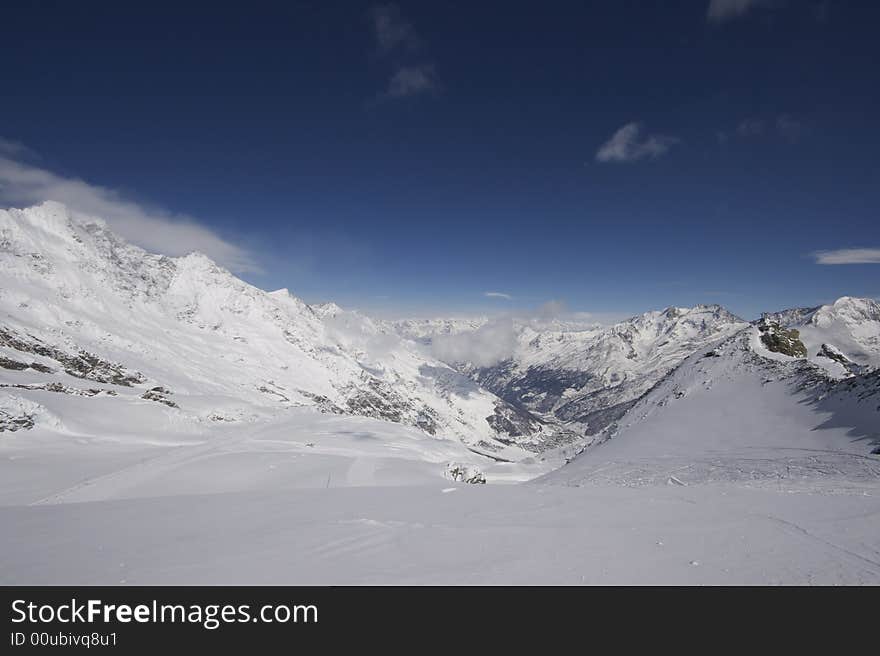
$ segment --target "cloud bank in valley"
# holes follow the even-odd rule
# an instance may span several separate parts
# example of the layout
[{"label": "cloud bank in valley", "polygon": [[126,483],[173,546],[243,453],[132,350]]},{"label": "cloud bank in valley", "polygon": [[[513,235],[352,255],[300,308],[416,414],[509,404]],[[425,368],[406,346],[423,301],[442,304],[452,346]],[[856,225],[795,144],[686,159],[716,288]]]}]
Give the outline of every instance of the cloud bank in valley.
[{"label": "cloud bank in valley", "polygon": [[431,346],[432,355],[442,361],[449,363],[469,362],[479,367],[488,367],[513,357],[518,347],[521,333],[524,329],[571,331],[589,330],[612,323],[620,319],[617,315],[598,315],[587,312],[571,312],[567,310],[564,301],[550,300],[536,308],[491,319],[478,329],[452,334],[434,336]]},{"label": "cloud bank in valley", "polygon": [[489,367],[512,356],[517,344],[517,328],[511,316],[493,320],[475,330],[452,335],[439,335],[434,338],[432,344],[432,355],[442,361],[451,363],[468,362],[480,367]]}]

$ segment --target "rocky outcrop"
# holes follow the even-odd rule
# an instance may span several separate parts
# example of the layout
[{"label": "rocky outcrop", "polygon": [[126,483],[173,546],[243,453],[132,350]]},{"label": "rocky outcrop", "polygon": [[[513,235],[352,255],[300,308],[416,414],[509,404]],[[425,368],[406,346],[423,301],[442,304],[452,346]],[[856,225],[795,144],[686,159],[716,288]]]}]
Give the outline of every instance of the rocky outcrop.
[{"label": "rocky outcrop", "polygon": [[0,410],[0,432],[13,432],[19,430],[27,430],[33,428],[35,422],[33,416],[25,414],[15,416]]},{"label": "rocky outcrop", "polygon": [[141,398],[147,400],[151,400],[165,405],[169,407],[175,408],[179,407],[176,403],[167,397],[173,393],[171,391],[161,386],[152,388],[141,395]]},{"label": "rocky outcrop", "polygon": [[[47,344],[38,339],[19,335],[8,328],[0,327],[0,345],[22,352],[49,358],[59,363],[68,375],[96,382],[130,387],[135,384],[143,384],[147,379],[140,373],[127,370],[123,365],[104,360],[93,354],[83,350],[73,353],[68,353],[56,347]],[[51,372],[50,368],[35,363],[27,366],[39,371]]]},{"label": "rocky outcrop", "polygon": [[0,388],[10,388],[28,390],[37,390],[79,396],[91,397],[99,395],[112,396],[117,396],[116,391],[92,388],[84,389],[70,387],[58,382],[49,382],[51,383],[29,384],[0,384]]},{"label": "rocky outcrop", "polygon": [[806,347],[800,339],[799,330],[782,328],[779,323],[764,317],[758,324],[761,342],[769,351],[797,358],[805,358],[807,354]]},{"label": "rocky outcrop", "polygon": [[453,462],[448,464],[445,473],[446,478],[455,482],[461,482],[471,484],[485,484],[486,480],[485,476],[481,470],[476,466]]},{"label": "rocky outcrop", "polygon": [[363,379],[366,385],[359,388],[351,388],[346,392],[352,395],[346,400],[346,409],[349,413],[414,426],[431,435],[436,435],[439,427],[437,413],[427,405],[419,405],[405,398],[389,385],[374,377],[364,374]]},{"label": "rocky outcrop", "polygon": [[0,395],[0,433],[32,429],[36,423],[36,417],[42,407],[35,403],[17,396],[4,396]]},{"label": "rocky outcrop", "polygon": [[50,367],[34,362],[29,363],[23,362],[0,356],[0,368],[11,370],[22,371],[28,369],[32,369],[44,373],[52,373],[53,371]]},{"label": "rocky outcrop", "polygon": [[846,366],[852,364],[852,361],[848,358],[836,347],[830,344],[823,343],[817,353],[817,357],[822,357],[830,359]]}]

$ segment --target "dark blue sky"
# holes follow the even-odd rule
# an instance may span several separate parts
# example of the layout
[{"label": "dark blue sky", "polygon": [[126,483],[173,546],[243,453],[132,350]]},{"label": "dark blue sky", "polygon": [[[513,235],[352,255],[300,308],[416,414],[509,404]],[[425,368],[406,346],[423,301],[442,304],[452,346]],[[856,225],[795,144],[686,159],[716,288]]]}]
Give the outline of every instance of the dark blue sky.
[{"label": "dark blue sky", "polygon": [[[1,133],[8,157],[30,167],[117,191],[128,198],[192,217],[245,249],[263,270],[242,275],[263,288],[287,287],[308,300],[332,299],[345,305],[422,315],[525,307],[560,298],[573,310],[627,313],[670,305],[718,302],[745,316],[780,307],[818,303],[843,295],[880,296],[880,264],[819,265],[813,252],[843,249],[880,249],[880,129],[880,39],[880,2],[754,1],[739,15],[726,0],[684,2],[612,1],[545,3],[401,2],[395,7],[355,2],[215,3],[116,3],[28,2],[3,7]],[[845,260],[880,260],[880,250],[837,256]],[[634,136],[624,133],[597,159],[600,148],[629,123]],[[487,291],[509,294],[514,300],[484,297]]]}]

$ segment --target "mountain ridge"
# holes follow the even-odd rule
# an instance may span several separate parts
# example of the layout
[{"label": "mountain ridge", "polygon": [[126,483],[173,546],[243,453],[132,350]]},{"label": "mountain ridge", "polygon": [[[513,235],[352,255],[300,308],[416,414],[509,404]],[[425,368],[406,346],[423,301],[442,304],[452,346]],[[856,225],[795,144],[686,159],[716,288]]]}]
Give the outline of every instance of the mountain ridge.
[{"label": "mountain ridge", "polygon": [[[647,395],[697,351],[707,351],[755,326],[714,303],[650,311],[607,326],[544,317],[521,320],[489,318],[385,321],[344,309],[332,302],[309,305],[286,289],[267,292],[244,282],[200,252],[174,258],[147,252],[120,239],[101,220],[71,212],[61,204],[49,202],[29,209],[0,211],[0,274],[9,282],[0,289],[0,378],[6,396],[0,414],[9,430],[28,430],[40,421],[64,430],[63,413],[52,411],[50,397],[108,398],[136,415],[144,402],[162,415],[157,425],[183,425],[202,433],[218,422],[271,421],[289,408],[305,406],[325,413],[368,417],[410,426],[438,439],[455,439],[473,452],[497,460],[523,460],[599,441]],[[829,381],[861,376],[880,366],[880,304],[873,300],[842,297],[830,305],[768,313],[763,317],[798,330],[807,351],[806,362]],[[438,357],[437,345],[443,343],[453,355],[501,347],[493,364]]]},{"label": "mountain ridge", "polygon": [[348,313],[349,325],[324,317],[292,294],[267,293],[241,280],[199,252],[173,258],[147,252],[118,238],[99,220],[77,214],[54,202],[32,208],[0,212],[0,272],[9,282],[0,293],[3,329],[11,336],[2,346],[4,357],[16,361],[16,344],[43,351],[37,358],[63,378],[69,375],[52,353],[71,359],[88,352],[103,362],[121,363],[144,379],[140,384],[171,389],[179,412],[197,423],[219,415],[235,421],[251,411],[240,407],[229,415],[202,407],[205,397],[219,396],[230,406],[312,406],[324,411],[369,416],[414,426],[427,433],[459,439],[473,448],[519,458],[558,434],[553,427],[517,411],[442,363],[413,348],[366,317]]},{"label": "mountain ridge", "polygon": [[763,346],[757,326],[751,326],[711,348],[696,352],[671,371],[589,446],[566,465],[544,476],[541,480],[568,485],[593,485],[611,482],[627,486],[740,483],[755,487],[778,487],[789,490],[838,490],[875,486],[880,474],[880,461],[873,457],[880,444],[880,369],[848,377],[832,378],[822,367],[805,358],[774,353]]}]

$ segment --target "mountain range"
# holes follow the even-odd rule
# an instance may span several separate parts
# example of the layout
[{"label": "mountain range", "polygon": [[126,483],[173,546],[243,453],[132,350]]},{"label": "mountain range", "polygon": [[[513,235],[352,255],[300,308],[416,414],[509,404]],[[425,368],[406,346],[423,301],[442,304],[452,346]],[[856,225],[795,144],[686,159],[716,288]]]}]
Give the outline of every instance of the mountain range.
[{"label": "mountain range", "polygon": [[199,253],[176,258],[149,253],[120,239],[104,222],[51,202],[25,209],[0,211],[0,522],[0,581],[9,584],[500,583],[875,583],[880,581],[877,528],[880,434],[880,306],[875,300],[845,297],[827,305],[770,312],[749,322],[714,304],[655,310],[609,325],[543,311],[531,316],[382,320],[329,303],[308,304],[285,289],[267,292],[248,284]]},{"label": "mountain range", "polygon": [[[645,405],[664,407],[673,398],[745,369],[753,376],[777,378],[790,369],[799,389],[822,396],[824,405],[844,397],[867,408],[875,399],[880,361],[880,304],[871,299],[842,298],[829,305],[768,313],[756,322],[744,321],[717,304],[651,311],[608,326],[543,319],[489,318],[386,321],[343,309],[332,303],[309,305],[285,289],[266,292],[244,282],[200,253],[175,258],[151,253],[123,241],[98,218],[83,216],[55,202],[24,209],[0,211],[0,429],[5,434],[35,429],[85,437],[139,431],[144,435],[205,436],[218,427],[265,425],[280,422],[303,411],[373,419],[412,428],[432,440],[456,444],[479,461],[522,462],[561,460],[641,424],[656,425]],[[867,437],[878,437],[878,407],[846,419]],[[804,352],[785,351],[795,342]]]}]

